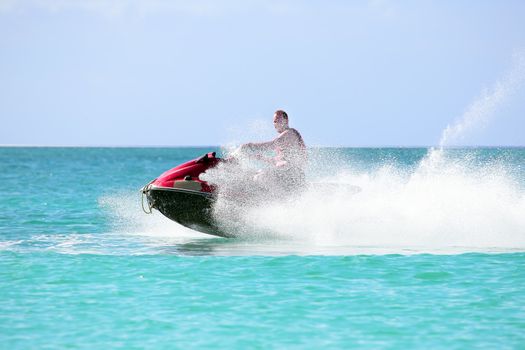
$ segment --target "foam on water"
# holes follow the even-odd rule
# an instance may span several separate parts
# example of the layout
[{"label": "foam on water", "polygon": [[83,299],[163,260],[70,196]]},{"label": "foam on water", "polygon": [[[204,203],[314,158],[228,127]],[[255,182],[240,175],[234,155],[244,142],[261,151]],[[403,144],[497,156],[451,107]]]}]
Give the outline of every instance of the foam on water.
[{"label": "foam on water", "polygon": [[163,216],[157,211],[153,211],[151,215],[146,215],[141,208],[141,203],[137,203],[137,199],[141,199],[140,194],[134,192],[132,193],[122,193],[104,196],[99,199],[99,205],[107,209],[113,228],[117,232],[124,232],[135,235],[144,235],[152,237],[174,237],[172,236],[193,238],[201,236],[197,232],[177,224]]},{"label": "foam on water", "polygon": [[[334,176],[323,180],[337,184],[332,191],[317,190],[315,186],[294,199],[258,202],[252,206],[239,205],[231,201],[220,201],[216,218],[229,228],[238,230],[242,236],[269,237],[301,241],[320,246],[342,246],[385,248],[389,251],[400,249],[442,250],[447,248],[466,251],[509,249],[525,250],[525,195],[519,183],[506,167],[496,162],[478,167],[475,161],[452,159],[442,150],[432,150],[413,173],[387,164],[371,174],[340,170]],[[345,191],[345,183],[361,186],[362,192],[354,193]],[[232,222],[242,224],[232,226]]]}]

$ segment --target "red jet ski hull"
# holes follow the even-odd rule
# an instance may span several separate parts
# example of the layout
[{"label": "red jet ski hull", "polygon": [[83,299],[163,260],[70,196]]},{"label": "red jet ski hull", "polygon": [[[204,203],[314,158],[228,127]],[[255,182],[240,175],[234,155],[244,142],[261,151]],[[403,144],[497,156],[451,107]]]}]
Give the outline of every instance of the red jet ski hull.
[{"label": "red jet ski hull", "polygon": [[198,158],[187,162],[167,171],[151,182],[142,189],[143,194],[147,200],[150,213],[152,208],[157,210],[170,219],[184,226],[194,230],[213,235],[224,237],[231,237],[226,233],[221,231],[214,221],[212,212],[215,199],[215,188],[199,178],[206,170],[215,166],[222,160],[215,157],[215,151]]}]

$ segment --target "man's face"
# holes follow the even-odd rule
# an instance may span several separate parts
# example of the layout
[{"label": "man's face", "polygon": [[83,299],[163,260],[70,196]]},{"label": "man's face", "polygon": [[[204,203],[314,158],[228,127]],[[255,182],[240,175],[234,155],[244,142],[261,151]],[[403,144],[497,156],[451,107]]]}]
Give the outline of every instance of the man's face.
[{"label": "man's face", "polygon": [[281,114],[275,113],[273,119],[273,123],[276,130],[279,133],[283,132],[286,128],[286,121]]}]

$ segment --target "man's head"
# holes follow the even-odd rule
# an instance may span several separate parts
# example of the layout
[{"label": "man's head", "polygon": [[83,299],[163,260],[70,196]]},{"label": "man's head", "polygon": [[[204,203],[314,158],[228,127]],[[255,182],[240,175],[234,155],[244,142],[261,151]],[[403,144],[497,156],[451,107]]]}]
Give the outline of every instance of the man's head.
[{"label": "man's head", "polygon": [[277,132],[280,133],[284,131],[288,128],[288,116],[286,112],[282,110],[277,110],[274,114],[273,120],[274,126]]}]

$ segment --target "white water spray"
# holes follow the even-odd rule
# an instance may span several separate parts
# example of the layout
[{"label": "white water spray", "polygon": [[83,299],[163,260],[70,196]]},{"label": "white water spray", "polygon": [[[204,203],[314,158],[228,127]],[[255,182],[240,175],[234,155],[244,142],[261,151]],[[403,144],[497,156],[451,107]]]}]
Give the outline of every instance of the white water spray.
[{"label": "white water spray", "polygon": [[525,51],[520,51],[513,55],[513,64],[511,68],[500,81],[497,81],[491,89],[483,91],[480,97],[473,102],[462,116],[452,124],[447,126],[443,132],[439,144],[440,147],[455,145],[463,140],[467,133],[476,128],[483,128],[495,114],[498,108],[514,94],[521,86],[525,80]]},{"label": "white water spray", "polygon": [[[395,252],[411,249],[419,251],[480,251],[504,249],[525,250],[525,196],[522,184],[513,171],[514,165],[501,161],[483,162],[476,158],[475,152],[465,151],[457,157],[452,156],[442,148],[459,141],[472,130],[487,124],[502,104],[506,102],[525,80],[525,53],[515,54],[513,66],[502,79],[469,106],[463,116],[444,130],[440,140],[440,149],[431,149],[412,173],[398,166],[386,164],[378,170],[365,173],[352,171],[344,162],[328,181],[339,184],[348,183],[360,186],[363,191],[352,196],[339,190],[330,192],[318,191],[314,187],[291,201],[266,201],[260,205],[248,206],[226,201],[219,202],[216,212],[217,219],[243,236],[276,237],[297,240],[303,244],[307,242],[316,247],[324,246],[379,247]],[[316,159],[317,163],[313,167],[323,167],[327,160]],[[220,181],[228,181],[228,177],[223,176]],[[338,158],[337,153],[328,158]]]}]

